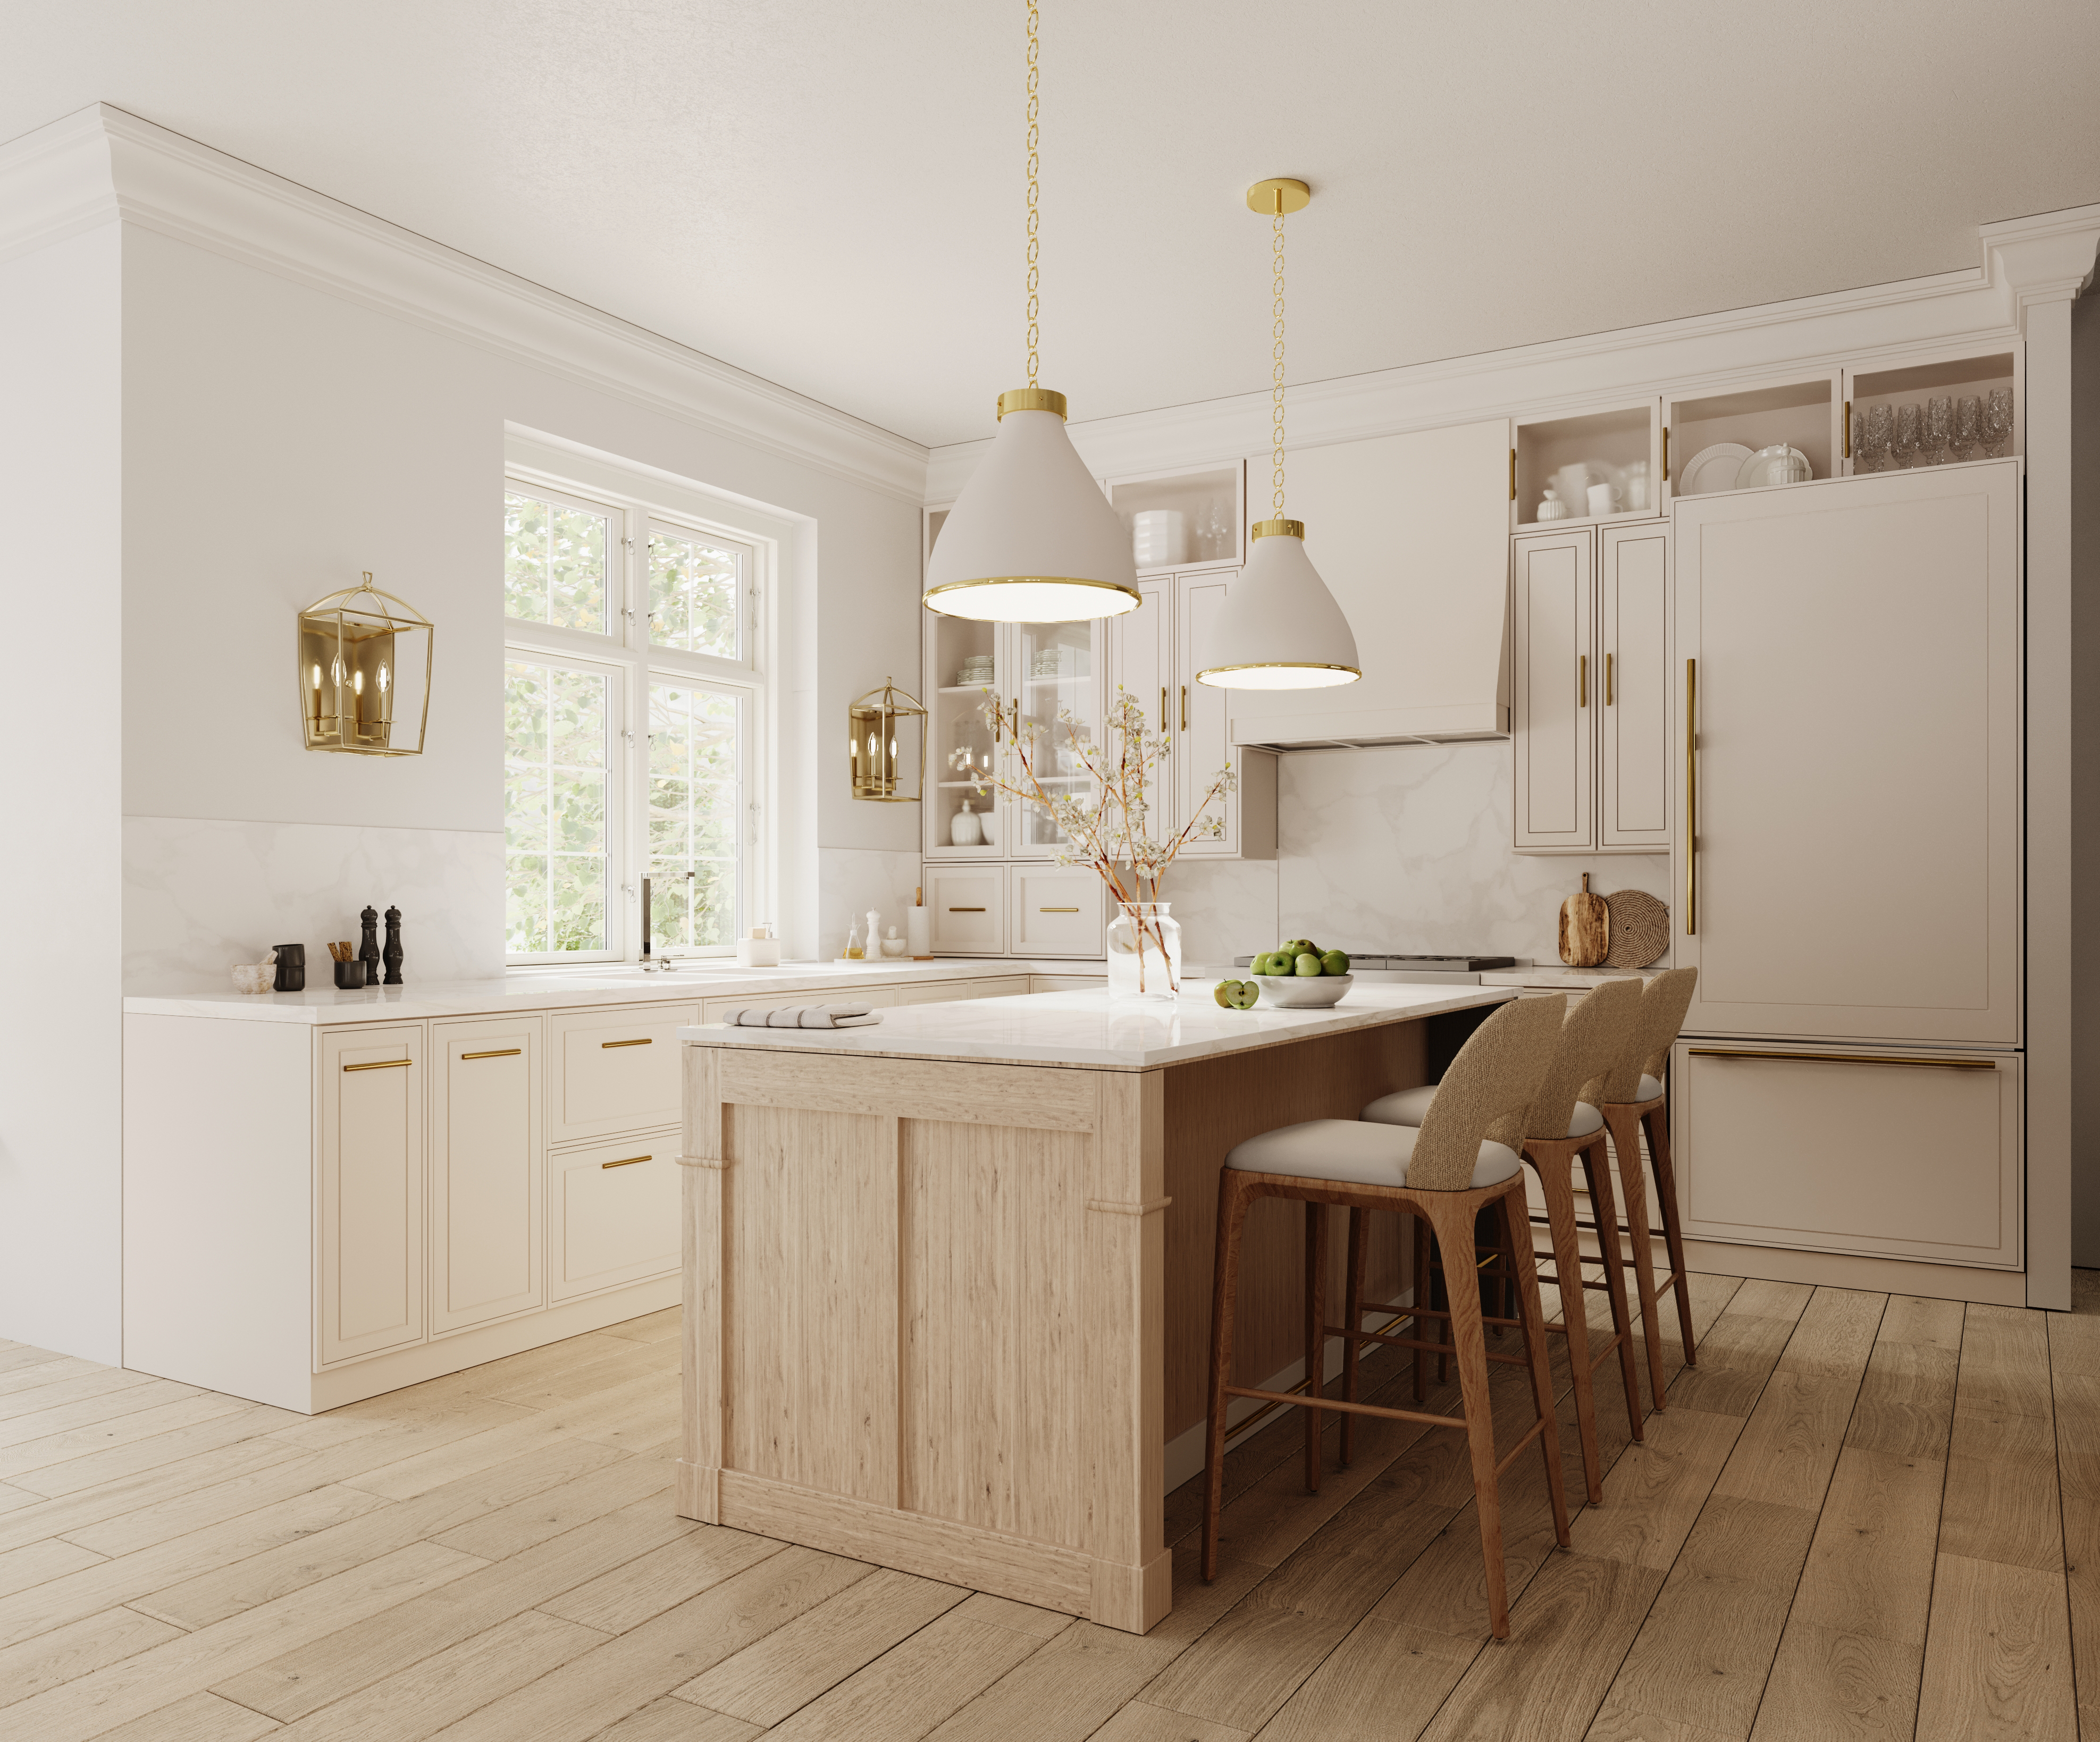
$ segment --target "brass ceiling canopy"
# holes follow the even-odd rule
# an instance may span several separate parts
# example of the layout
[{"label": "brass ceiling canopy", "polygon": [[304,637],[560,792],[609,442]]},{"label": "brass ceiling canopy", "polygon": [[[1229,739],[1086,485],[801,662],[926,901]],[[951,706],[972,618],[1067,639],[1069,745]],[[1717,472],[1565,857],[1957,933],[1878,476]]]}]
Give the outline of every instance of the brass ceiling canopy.
[{"label": "brass ceiling canopy", "polygon": [[1311,199],[1311,188],[1304,181],[1287,178],[1270,178],[1254,183],[1246,190],[1246,205],[1251,210],[1263,215],[1288,215],[1306,208]]}]

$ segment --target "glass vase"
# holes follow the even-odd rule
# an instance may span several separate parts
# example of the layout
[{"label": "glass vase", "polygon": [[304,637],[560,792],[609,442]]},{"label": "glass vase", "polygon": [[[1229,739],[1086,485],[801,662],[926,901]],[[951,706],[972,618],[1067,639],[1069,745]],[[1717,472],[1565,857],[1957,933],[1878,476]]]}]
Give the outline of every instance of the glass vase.
[{"label": "glass vase", "polygon": [[1120,902],[1106,932],[1107,982],[1110,1001],[1174,1003],[1180,987],[1181,942],[1180,924],[1170,916],[1167,902]]}]

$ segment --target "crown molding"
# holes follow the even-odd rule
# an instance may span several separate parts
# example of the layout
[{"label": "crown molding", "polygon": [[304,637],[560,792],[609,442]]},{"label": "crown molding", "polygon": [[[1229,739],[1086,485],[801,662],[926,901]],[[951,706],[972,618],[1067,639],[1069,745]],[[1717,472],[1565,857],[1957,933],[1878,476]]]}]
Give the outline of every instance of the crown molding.
[{"label": "crown molding", "polygon": [[926,450],[918,443],[474,258],[111,106],[98,104],[0,147],[0,262],[112,220],[150,230],[617,397],[754,449],[914,503],[923,499]]},{"label": "crown molding", "polygon": [[[1290,447],[1305,448],[1520,415],[1565,413],[1686,389],[1722,390],[1785,371],[1820,372],[1948,347],[2018,342],[2029,303],[2071,296],[2089,278],[2100,232],[2100,205],[1983,226],[1979,265],[1946,273],[1308,384],[1290,388]],[[1072,442],[1096,476],[1107,478],[1265,452],[1269,447],[1270,395],[1264,391],[1070,425]],[[956,498],[990,439],[935,448],[929,455],[926,501],[938,504]]]}]

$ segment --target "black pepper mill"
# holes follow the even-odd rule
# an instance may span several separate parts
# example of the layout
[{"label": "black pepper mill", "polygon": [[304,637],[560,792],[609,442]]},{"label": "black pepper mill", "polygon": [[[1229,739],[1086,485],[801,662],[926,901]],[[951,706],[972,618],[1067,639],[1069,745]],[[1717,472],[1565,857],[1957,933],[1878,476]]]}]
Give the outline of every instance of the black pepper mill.
[{"label": "black pepper mill", "polygon": [[401,972],[404,954],[400,935],[401,915],[398,906],[390,906],[386,911],[386,937],[383,956],[386,971],[383,985],[399,985],[404,983]]},{"label": "black pepper mill", "polygon": [[360,914],[363,935],[356,959],[364,965],[363,984],[368,986],[379,984],[382,958],[377,934],[378,914],[375,908],[368,905]]}]

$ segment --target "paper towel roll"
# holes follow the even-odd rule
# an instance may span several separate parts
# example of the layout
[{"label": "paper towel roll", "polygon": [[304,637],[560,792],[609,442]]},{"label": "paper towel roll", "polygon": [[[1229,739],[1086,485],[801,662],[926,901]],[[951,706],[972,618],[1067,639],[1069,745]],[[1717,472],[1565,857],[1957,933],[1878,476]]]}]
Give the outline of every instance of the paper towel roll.
[{"label": "paper towel roll", "polygon": [[922,905],[906,909],[907,953],[915,958],[931,955],[930,935],[931,909]]}]

